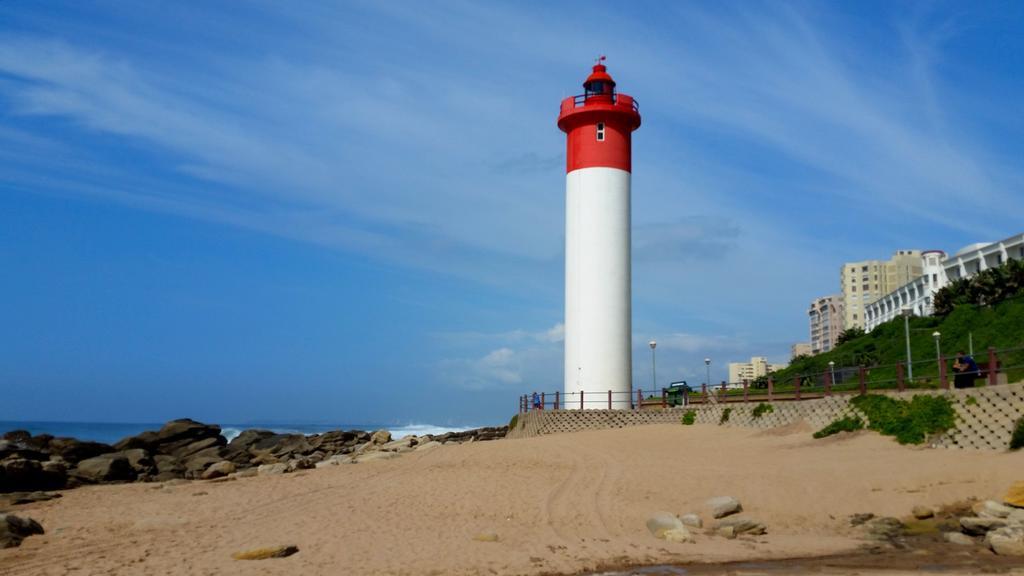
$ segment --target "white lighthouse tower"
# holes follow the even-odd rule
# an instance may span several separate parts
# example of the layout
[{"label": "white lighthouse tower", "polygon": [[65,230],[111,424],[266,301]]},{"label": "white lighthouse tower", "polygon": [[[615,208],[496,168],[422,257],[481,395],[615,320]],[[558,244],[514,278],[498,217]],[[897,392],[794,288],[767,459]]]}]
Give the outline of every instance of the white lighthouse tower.
[{"label": "white lighthouse tower", "polygon": [[564,407],[568,409],[590,408],[629,408],[631,404],[631,133],[642,124],[637,104],[631,96],[615,92],[615,82],[607,72],[601,57],[584,83],[585,94],[563,99],[557,126],[567,134],[565,328]]}]

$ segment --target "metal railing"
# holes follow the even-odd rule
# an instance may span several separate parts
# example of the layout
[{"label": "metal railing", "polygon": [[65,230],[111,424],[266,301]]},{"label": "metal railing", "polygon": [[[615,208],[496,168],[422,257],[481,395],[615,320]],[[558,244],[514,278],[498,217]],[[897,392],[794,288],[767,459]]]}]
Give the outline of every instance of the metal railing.
[{"label": "metal railing", "polygon": [[821,372],[804,373],[781,378],[770,374],[764,382],[743,381],[710,385],[702,384],[686,393],[679,389],[635,390],[630,392],[592,391],[565,393],[559,391],[536,393],[536,403],[532,393],[519,396],[519,411],[561,409],[633,409],[668,408],[682,405],[720,402],[800,401],[826,397],[836,394],[864,394],[871,390],[942,390],[980,385],[996,385],[1003,379],[1008,380],[1011,374],[1016,378],[1024,377],[1024,345],[1001,349],[990,348],[978,358],[978,372],[955,374],[951,366],[956,357],[946,355],[928,360],[920,360],[912,362],[914,378],[909,378],[906,362],[882,365],[837,367]]},{"label": "metal railing", "polygon": [[615,91],[610,94],[602,93],[594,93],[577,95],[573,97],[573,108],[577,108],[585,106],[588,101],[594,101],[598,103],[609,101],[613,105],[620,106],[620,99],[623,104],[629,104],[632,110],[639,113],[639,105],[637,100],[631,96],[625,95],[622,97]]},{"label": "metal railing", "polygon": [[663,388],[658,390],[647,390],[639,389],[632,391],[585,391],[565,393],[560,391],[536,393],[536,401],[531,394],[519,396],[519,411],[524,412],[532,409],[547,410],[572,409],[639,409],[647,407],[672,407],[678,405],[684,405],[689,401],[686,394],[673,392]]}]

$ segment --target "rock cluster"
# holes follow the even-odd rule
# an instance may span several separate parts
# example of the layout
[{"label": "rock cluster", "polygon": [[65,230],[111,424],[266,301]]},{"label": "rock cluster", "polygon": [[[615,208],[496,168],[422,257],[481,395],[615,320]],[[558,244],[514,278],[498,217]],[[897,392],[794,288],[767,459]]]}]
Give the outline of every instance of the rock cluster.
[{"label": "rock cluster", "polygon": [[967,544],[965,537],[975,541],[980,541],[998,555],[1024,556],[1024,508],[989,500],[973,506],[974,515],[960,518],[961,533],[947,533],[945,536],[948,542]]},{"label": "rock cluster", "polygon": [[[743,510],[741,503],[733,497],[717,497],[707,500],[706,505],[709,515],[716,520],[704,531],[707,536],[717,536],[732,539],[742,536],[754,536],[767,534],[767,527],[763,523],[753,518],[735,515]],[[672,542],[695,542],[693,531],[703,528],[704,522],[698,514],[688,513],[677,516],[669,512],[657,512],[647,520],[646,525],[651,534],[657,538]]]},{"label": "rock cluster", "polygon": [[[974,546],[983,545],[1000,555],[1024,556],[1024,506],[1013,506],[1009,497],[1002,503],[991,500],[976,503],[970,507],[970,515],[963,516],[965,508],[957,507],[952,512],[949,508],[939,513],[929,507],[915,506],[911,512],[912,518],[905,523],[899,519],[891,517],[875,517],[872,513],[856,514],[850,517],[850,524],[861,528],[868,540],[888,543],[899,548],[905,547],[907,535],[921,534],[922,523],[941,530],[948,530],[955,525],[959,530],[943,532],[942,537],[945,542],[960,546]],[[950,520],[955,524],[949,525]]]},{"label": "rock cluster", "polygon": [[262,473],[285,473],[311,468],[324,463],[358,462],[395,457],[401,453],[432,448],[444,444],[503,439],[508,428],[484,428],[435,436],[410,436],[393,441],[386,429],[375,432],[337,430],[314,435],[280,434],[267,430],[247,429],[228,443],[218,425],[204,424],[187,418],[167,422],[161,429],[125,438],[112,445],[41,434],[34,436],[25,431],[7,432],[0,441],[0,493],[25,492],[71,488],[84,484],[185,479],[213,479]]}]

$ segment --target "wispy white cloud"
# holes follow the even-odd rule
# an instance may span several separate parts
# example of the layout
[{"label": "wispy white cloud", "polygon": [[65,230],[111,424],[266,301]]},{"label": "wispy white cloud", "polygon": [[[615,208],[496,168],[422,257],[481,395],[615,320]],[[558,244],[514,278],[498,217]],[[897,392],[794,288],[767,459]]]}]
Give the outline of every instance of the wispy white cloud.
[{"label": "wispy white cloud", "polygon": [[[646,123],[637,136],[634,212],[635,289],[638,332],[676,334],[676,350],[693,353],[729,343],[701,334],[727,334],[752,346],[803,338],[803,306],[815,293],[832,291],[842,258],[884,257],[889,250],[929,244],[952,249],[975,232],[979,221],[1010,234],[1022,207],[1020,167],[985,139],[986,125],[960,103],[979,98],[944,66],[953,55],[948,44],[966,31],[955,21],[891,14],[898,37],[870,50],[843,31],[843,21],[809,7],[748,4],[730,8],[686,4],[634,12],[615,6],[582,15],[570,7],[441,3],[423,11],[404,4],[263,6],[248,14],[253,43],[274,47],[258,51],[210,41],[239,24],[213,8],[199,23],[196,45],[148,40],[144,52],[88,34],[0,33],[0,92],[11,118],[25,125],[50,122],[49,137],[0,127],[0,180],[8,186],[96,198],[267,233],[532,294],[546,310],[559,301],[563,216],[562,136],[554,127],[557,99],[577,91],[589,55],[609,51],[621,88],[639,96]],[[479,339],[497,346],[461,355],[473,371],[498,370],[499,357],[483,362],[493,350],[511,349],[507,370],[532,347],[561,341],[555,329],[550,334],[513,330]],[[144,170],[61,137],[66,132],[87,140],[98,135],[149,153]],[[592,32],[612,12],[622,35],[597,39]],[[60,154],[18,154],[24,148],[61,150]],[[1007,99],[993,98],[984,115],[1006,105]],[[560,15],[570,12],[576,25],[567,27]],[[685,322],[692,339],[677,335]]]}]

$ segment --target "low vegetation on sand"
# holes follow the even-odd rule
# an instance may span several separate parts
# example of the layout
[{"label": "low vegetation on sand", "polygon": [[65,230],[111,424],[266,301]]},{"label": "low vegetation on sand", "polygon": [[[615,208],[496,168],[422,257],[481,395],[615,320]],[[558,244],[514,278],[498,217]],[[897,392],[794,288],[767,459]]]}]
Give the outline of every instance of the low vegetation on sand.
[{"label": "low vegetation on sand", "polygon": [[869,422],[868,428],[879,432],[884,435],[894,436],[900,444],[922,444],[929,435],[943,432],[955,426],[955,412],[949,400],[941,396],[917,395],[909,401],[881,395],[868,394],[851,399],[851,404],[866,416]]},{"label": "low vegetation on sand", "polygon": [[850,432],[862,429],[864,428],[864,421],[859,416],[851,415],[835,420],[824,428],[814,433],[813,437],[818,439],[833,435],[842,432]]},{"label": "low vegetation on sand", "polygon": [[720,418],[719,425],[723,425],[729,421],[731,415],[732,407],[727,407],[723,409]]}]

